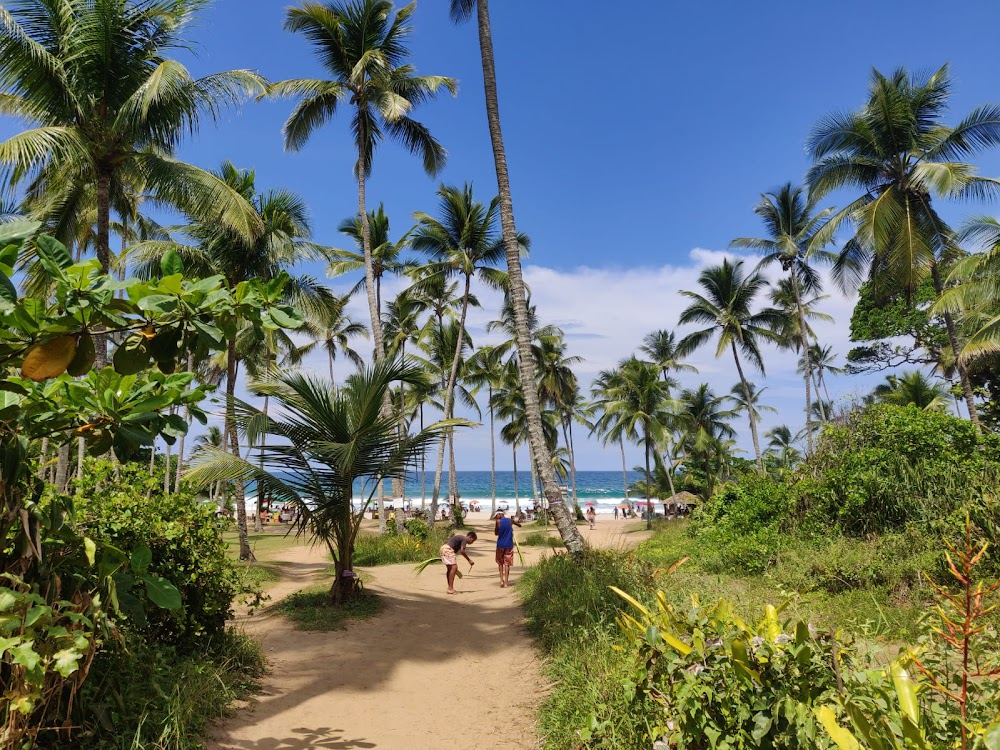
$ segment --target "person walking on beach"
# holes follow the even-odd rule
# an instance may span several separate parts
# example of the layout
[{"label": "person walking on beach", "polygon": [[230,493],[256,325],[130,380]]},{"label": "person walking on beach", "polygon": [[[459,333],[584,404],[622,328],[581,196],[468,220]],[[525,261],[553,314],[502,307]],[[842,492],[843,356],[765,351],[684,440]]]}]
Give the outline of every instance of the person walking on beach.
[{"label": "person walking on beach", "polygon": [[513,525],[522,526],[518,520],[506,518],[504,511],[498,511],[495,518],[495,528],[494,532],[497,537],[495,557],[499,572],[501,589],[509,586],[509,574],[513,563],[514,543]]},{"label": "person walking on beach", "polygon": [[614,519],[618,521],[619,514],[619,510],[617,506],[615,506],[614,511]]},{"label": "person walking on beach", "polygon": [[596,517],[596,513],[595,509],[592,505],[588,510],[586,515],[589,523],[589,527],[592,531],[595,527]]},{"label": "person walking on beach", "polygon": [[466,552],[467,545],[475,542],[477,538],[476,531],[471,531],[466,535],[456,534],[450,537],[440,549],[441,558],[446,567],[447,594],[456,594],[454,583],[457,572],[457,554],[461,554],[470,563],[470,571],[474,564]]}]

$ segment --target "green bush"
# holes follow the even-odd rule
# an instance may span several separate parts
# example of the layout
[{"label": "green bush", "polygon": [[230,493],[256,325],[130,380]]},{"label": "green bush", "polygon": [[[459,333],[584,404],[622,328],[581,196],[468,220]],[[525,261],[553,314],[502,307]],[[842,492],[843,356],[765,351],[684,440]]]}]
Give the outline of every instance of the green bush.
[{"label": "green bush", "polygon": [[339,606],[331,605],[329,586],[321,586],[293,593],[278,603],[277,610],[295,623],[298,629],[308,631],[329,631],[346,629],[348,621],[354,619],[366,619],[379,613],[382,609],[382,600],[374,594],[363,591],[349,601]]},{"label": "green bush", "polygon": [[132,592],[132,574],[127,565],[114,574],[118,597],[125,619],[117,618],[129,634],[193,649],[202,639],[220,636],[231,613],[231,604],[239,589],[240,574],[233,562],[227,558],[225,545],[211,505],[207,504],[187,487],[166,497],[162,493],[162,473],[150,477],[147,467],[136,464],[113,465],[107,462],[95,462],[87,466],[85,486],[78,487],[76,497],[77,523],[83,534],[96,542],[120,550],[128,560],[142,546],[153,552],[148,568],[151,574],[165,579],[180,591],[182,607],[172,611],[156,607],[142,607]]},{"label": "green bush", "polygon": [[[232,630],[203,640],[198,654],[186,653],[168,645],[134,641],[128,647],[99,653],[75,704],[74,724],[78,727],[70,736],[72,747],[84,750],[155,748],[162,750],[200,750],[203,746],[200,740],[208,723],[224,714],[226,706],[249,693],[265,669],[266,660],[260,643],[244,634]],[[39,748],[60,748],[70,746],[61,734],[47,732],[40,735]]]}]

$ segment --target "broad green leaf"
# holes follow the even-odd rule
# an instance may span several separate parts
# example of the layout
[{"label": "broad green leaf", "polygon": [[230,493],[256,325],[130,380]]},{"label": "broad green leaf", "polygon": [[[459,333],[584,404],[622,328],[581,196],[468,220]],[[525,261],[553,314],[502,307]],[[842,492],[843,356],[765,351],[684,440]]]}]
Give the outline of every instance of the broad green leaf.
[{"label": "broad green leaf", "polygon": [[[36,238],[35,243],[39,258],[43,261],[43,265],[51,264],[61,271],[66,269],[73,265],[73,260],[71,255],[67,249],[62,243],[48,235],[42,235]],[[62,277],[63,273],[58,275]]]},{"label": "broad green leaf", "polygon": [[12,305],[17,302],[18,295],[16,287],[6,275],[0,272],[0,299]]},{"label": "broad green leaf", "polygon": [[79,377],[87,374],[93,367],[96,356],[96,350],[93,338],[85,333],[79,339],[74,357],[67,367],[66,371],[70,376]]},{"label": "broad green leaf", "polygon": [[23,220],[19,220],[0,224],[0,245],[17,244],[30,237],[36,234],[42,226],[41,222]]},{"label": "broad green leaf", "polygon": [[179,253],[175,249],[170,249],[165,253],[161,259],[161,272],[162,276],[182,275],[184,271],[183,262]]},{"label": "broad green leaf", "polygon": [[143,575],[152,561],[152,552],[148,546],[142,545],[133,550],[131,557],[130,563],[132,571],[137,575]]},{"label": "broad green leaf", "polygon": [[25,628],[29,628],[36,624],[42,617],[43,617],[52,613],[51,607],[41,605],[37,605],[28,609],[25,613],[23,620],[23,625]]},{"label": "broad green leaf", "polygon": [[179,590],[170,582],[163,577],[152,575],[147,575],[143,577],[146,586],[146,591],[149,598],[152,602],[163,609],[172,610],[180,609],[182,605],[182,598]]},{"label": "broad green leaf", "polygon": [[302,318],[295,314],[290,309],[287,311],[277,306],[273,306],[267,310],[271,318],[277,325],[283,328],[299,328],[303,323]]},{"label": "broad green leaf", "polygon": [[983,737],[984,747],[988,750],[1000,750],[1000,722],[997,722],[987,728]]},{"label": "broad green leaf", "polygon": [[13,611],[18,601],[18,597],[9,589],[0,588],[0,613]]},{"label": "broad green leaf", "polygon": [[911,720],[915,725],[919,723],[919,708],[916,688],[906,668],[897,660],[890,666],[893,681],[901,712]]},{"label": "broad green leaf", "polygon": [[20,643],[21,638],[16,636],[14,637],[0,637],[0,656],[1,656],[13,647]]},{"label": "broad green leaf", "polygon": [[115,352],[113,358],[114,369],[118,373],[124,375],[134,375],[149,367],[150,357],[143,340],[130,337]]},{"label": "broad green leaf", "polygon": [[11,649],[12,659],[12,663],[24,666],[28,671],[33,670],[40,664],[41,656],[33,649],[34,641],[25,641],[16,646]]}]

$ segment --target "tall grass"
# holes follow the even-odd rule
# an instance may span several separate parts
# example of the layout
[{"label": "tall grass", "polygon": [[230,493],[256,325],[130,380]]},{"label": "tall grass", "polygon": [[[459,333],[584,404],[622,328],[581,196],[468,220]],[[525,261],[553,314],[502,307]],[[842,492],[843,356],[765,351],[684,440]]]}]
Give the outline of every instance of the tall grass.
[{"label": "tall grass", "polygon": [[349,620],[364,619],[377,615],[383,608],[382,600],[376,595],[362,591],[353,599],[340,606],[332,606],[329,599],[329,585],[309,588],[292,594],[278,603],[277,610],[293,622],[299,630],[312,631],[346,630]]},{"label": "tall grass", "polygon": [[200,750],[203,746],[201,739],[209,722],[224,715],[232,702],[247,695],[265,670],[266,662],[261,643],[239,631],[229,630],[198,653],[183,654],[170,647],[137,645],[126,651],[102,652],[97,659],[78,703],[80,728],[68,738],[47,733],[40,735],[37,748],[73,747],[82,750]]},{"label": "tall grass", "polygon": [[434,528],[424,540],[412,535],[381,535],[361,532],[356,539],[353,561],[356,566],[375,566],[411,562],[418,562],[437,555],[441,547],[452,533],[446,529]]}]

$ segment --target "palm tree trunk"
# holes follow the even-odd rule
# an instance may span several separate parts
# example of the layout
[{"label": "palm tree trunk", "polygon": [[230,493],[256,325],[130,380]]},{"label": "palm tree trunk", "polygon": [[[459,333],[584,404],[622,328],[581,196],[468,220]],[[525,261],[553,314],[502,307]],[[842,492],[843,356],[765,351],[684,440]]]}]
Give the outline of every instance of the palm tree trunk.
[{"label": "palm tree trunk", "polygon": [[515,505],[518,510],[520,509],[519,496],[518,474],[517,465],[517,445],[513,443],[512,447],[514,478],[513,483],[515,499]]},{"label": "palm tree trunk", "polygon": [[579,514],[579,509],[575,463],[575,451],[572,432],[572,422],[567,420],[564,430],[564,437],[567,441],[567,446],[569,454],[572,494],[574,509],[574,515]]},{"label": "palm tree trunk", "polygon": [[[175,494],[180,492],[180,488],[185,447],[185,440],[186,434],[181,433],[179,440],[177,457],[178,463],[176,472],[175,489]],[[187,360],[187,366],[186,371],[191,373],[194,369],[194,354],[189,352]],[[184,418],[186,423],[190,423],[190,409],[189,405],[185,405],[184,410]]]},{"label": "palm tree trunk", "polygon": [[489,17],[488,0],[477,0],[477,16],[488,124],[497,177],[502,233],[510,283],[510,296],[514,313],[521,379],[524,395],[530,447],[534,460],[542,474],[542,484],[562,539],[570,553],[578,557],[584,552],[584,541],[575,522],[566,508],[545,446],[539,400],[533,385],[536,381],[528,318],[525,287],[522,273],[507,163],[503,144],[497,94],[496,75]]},{"label": "palm tree trunk", "polygon": [[84,473],[84,464],[86,445],[85,439],[81,437],[77,442],[77,474],[76,478],[78,483],[82,481]]},{"label": "palm tree trunk", "polygon": [[[540,507],[543,520],[547,523],[547,517],[545,505],[543,499],[540,495],[537,483],[537,467],[533,459],[532,455],[529,450],[529,466],[531,474],[532,488],[532,496],[533,504],[537,510]],[[520,507],[516,508],[519,512]]]},{"label": "palm tree trunk", "polygon": [[[376,289],[371,242],[370,226],[366,209],[366,179],[364,159],[359,149],[358,161],[356,167],[358,183],[358,202],[362,233],[366,286],[374,343],[374,357],[376,363],[380,363],[385,355],[383,336],[379,309],[376,297]],[[359,139],[363,143],[365,134],[360,134]]]},{"label": "palm tree trunk", "polygon": [[[392,488],[393,498],[399,498],[401,504],[395,510],[397,534],[402,535],[405,533],[404,518],[403,510],[405,505],[405,477],[394,477],[392,481]],[[400,383],[399,414],[399,419],[397,427],[397,435],[401,444],[403,440],[405,426],[404,422],[405,398],[405,389],[404,384]],[[400,353],[401,359],[403,355],[403,351],[401,347]]]},{"label": "palm tree trunk", "polygon": [[[170,493],[171,463],[170,458],[171,460],[172,447],[170,443],[165,441],[166,446],[165,463],[163,487],[163,491],[164,497],[169,497]],[[169,412],[173,414],[173,408]]]},{"label": "palm tree trunk", "polygon": [[[443,417],[446,421],[452,418],[454,392],[456,385],[459,361],[463,347],[466,318],[471,288],[471,276],[466,274],[457,339],[446,387],[443,407],[444,411]],[[432,493],[432,518],[436,513],[440,494],[441,476],[443,471],[444,455],[447,445],[448,438],[452,433],[449,429],[442,433],[439,443],[438,458]],[[454,465],[450,463],[449,487],[451,487],[454,477]],[[453,448],[451,454],[453,463]]]},{"label": "palm tree trunk", "polygon": [[731,347],[742,387],[747,404],[750,427],[759,472],[764,475],[764,467],[759,442],[753,404],[748,383],[743,372],[735,345],[735,342],[731,342]]},{"label": "palm tree trunk", "polygon": [[50,438],[46,437],[41,439],[39,466],[39,478],[43,483],[47,481],[48,473],[47,458],[49,439]]},{"label": "palm tree trunk", "polygon": [[651,495],[651,484],[650,461],[651,443],[648,434],[644,434],[644,441],[646,490],[646,500],[647,530],[652,528],[653,509]]},{"label": "palm tree trunk", "polygon": [[619,441],[622,461],[623,479],[624,500],[626,504],[630,504],[629,500],[629,496],[627,476],[627,468],[624,441],[623,437],[620,437]]},{"label": "palm tree trunk", "polygon": [[59,448],[57,462],[55,482],[57,489],[60,493],[65,493],[68,488],[69,460],[70,460],[70,448],[69,443],[63,443]]},{"label": "palm tree trunk", "polygon": [[[110,194],[112,174],[110,169],[105,164],[97,163],[96,169],[97,236],[95,249],[102,273],[107,275],[110,271]],[[104,327],[100,326],[96,330],[102,331],[94,335],[95,353],[94,369],[102,369],[108,365],[108,344],[106,335],[103,333]]]},{"label": "palm tree trunk", "polygon": [[384,495],[384,480],[379,482],[377,494],[377,506],[379,519],[378,530],[379,535],[385,534],[387,528]]},{"label": "palm tree trunk", "polygon": [[807,447],[807,455],[811,455],[813,451],[811,388],[812,369],[808,338],[808,332],[801,300],[797,267],[793,263],[790,274],[794,295],[797,316],[799,320],[799,337],[802,348],[805,373],[806,421]]},{"label": "palm tree trunk", "polygon": [[[236,423],[234,398],[237,374],[237,365],[236,342],[234,337],[227,344],[226,424],[226,430],[230,443],[230,449],[234,455],[240,456],[240,449]],[[244,494],[245,486],[242,479],[237,479],[234,483],[237,525],[241,560],[256,560],[249,546],[246,512],[246,506]],[[258,497],[261,490],[258,486]]]},{"label": "palm tree trunk", "polygon": [[488,385],[489,395],[490,434],[491,438],[491,517],[495,515],[496,511],[496,470],[495,447],[495,433],[494,418],[492,385]]},{"label": "palm tree trunk", "polygon": [[[423,511],[426,507],[426,459],[425,452],[421,451],[421,508]],[[423,432],[424,426],[423,403],[421,403],[419,407],[420,417],[420,428]]]},{"label": "palm tree trunk", "polygon": [[[955,324],[950,312],[945,312],[943,316],[945,323],[949,342],[960,378],[961,388],[971,420],[977,433],[982,435],[982,429],[974,399],[972,387],[966,367],[960,357],[960,349]],[[943,292],[943,285],[940,275],[938,265],[934,262],[931,269],[936,294],[939,298]]]},{"label": "palm tree trunk", "polygon": [[329,371],[331,386],[333,388],[335,388],[334,370],[334,355],[332,351],[328,349],[329,363]]}]

